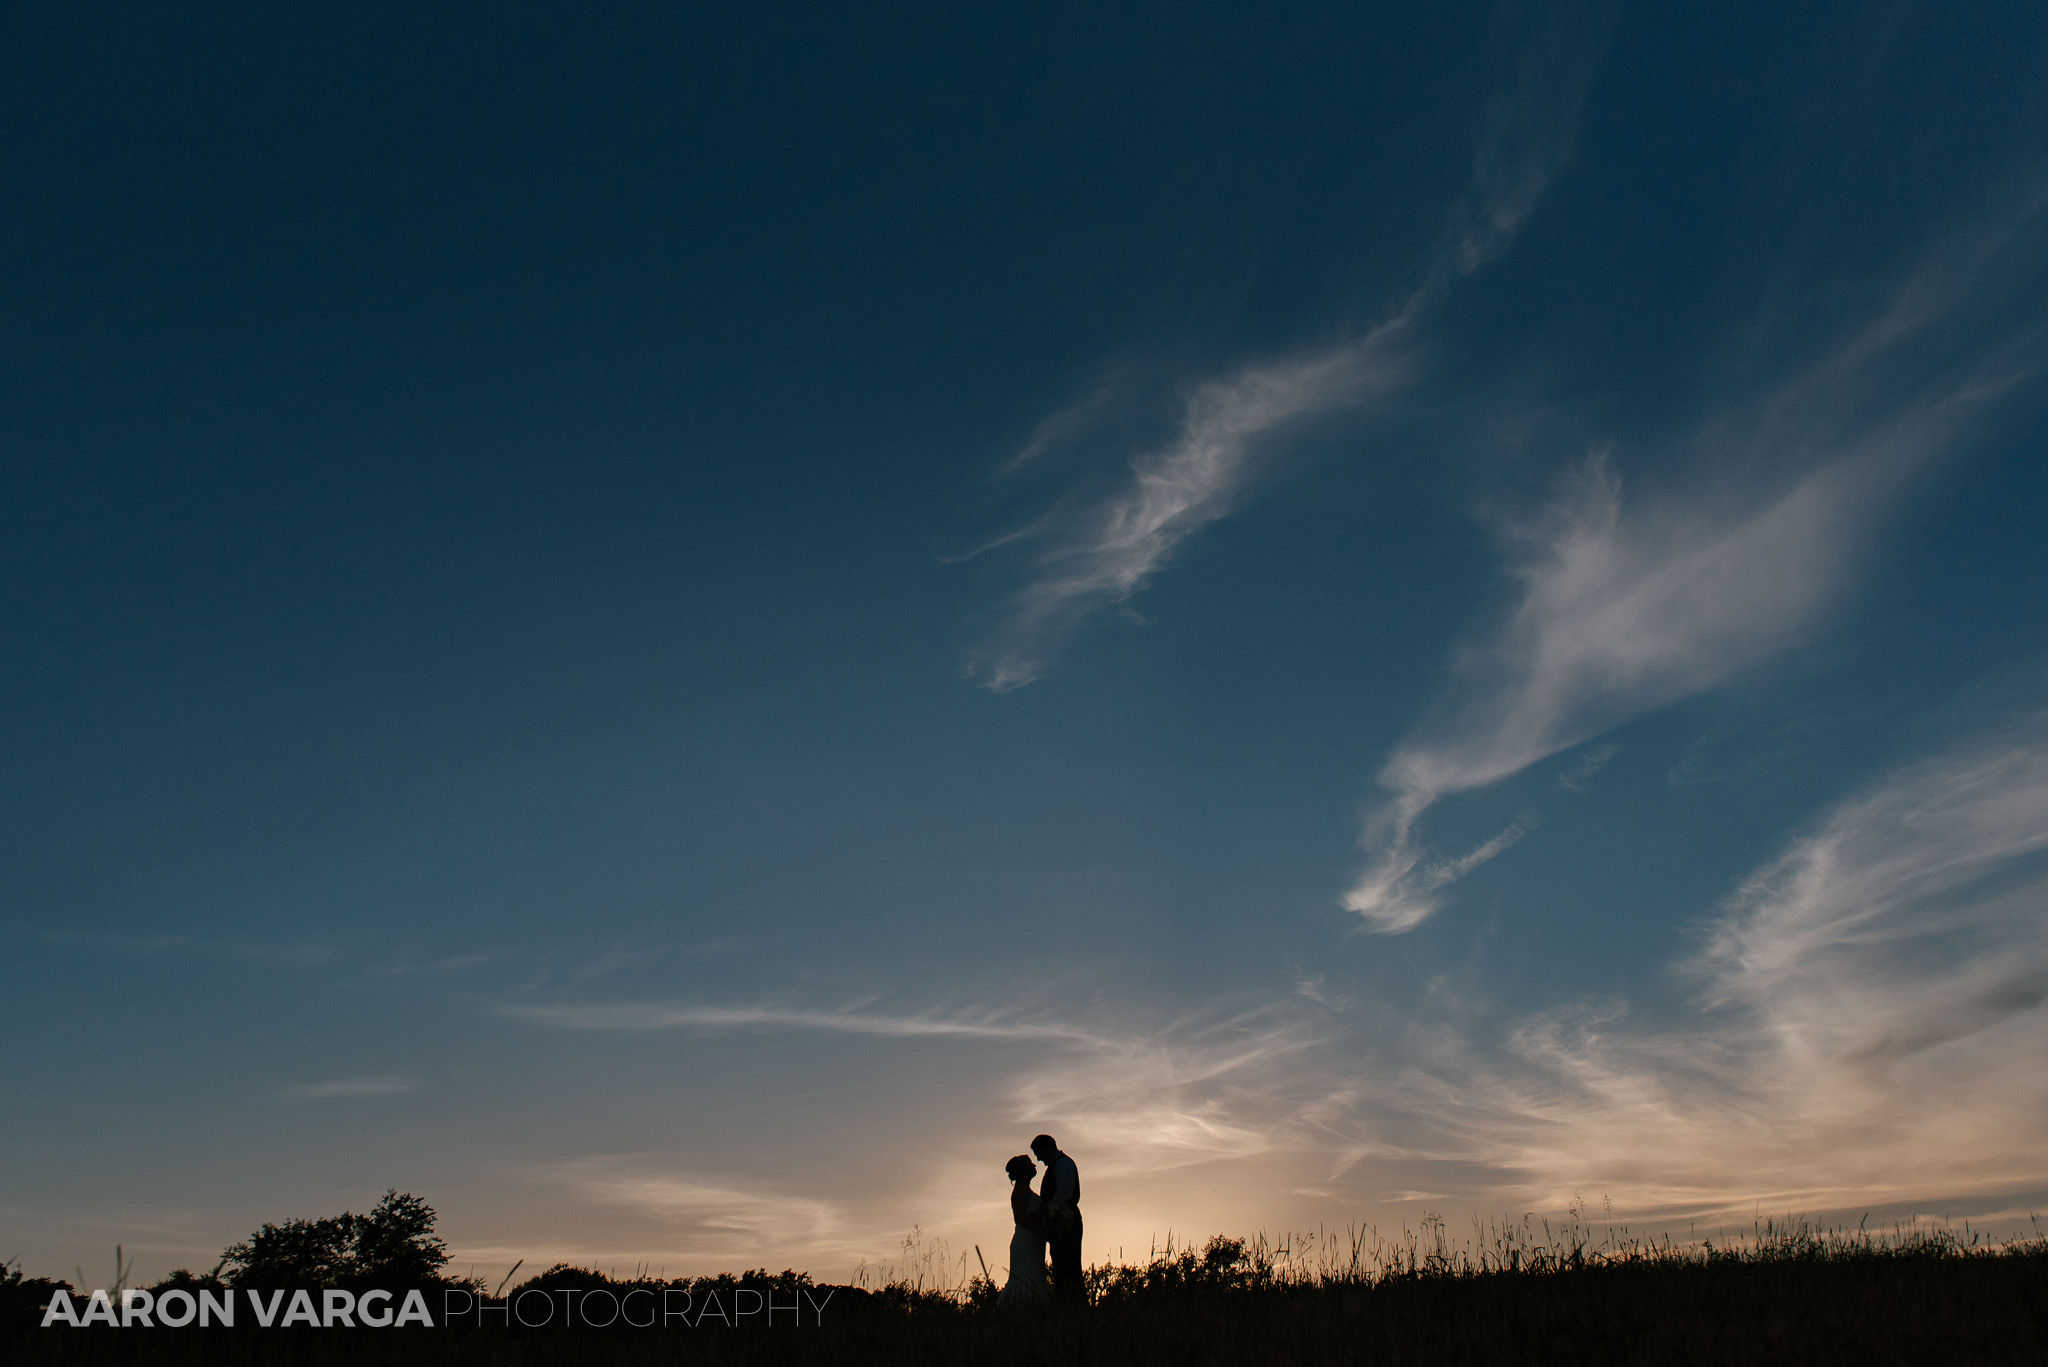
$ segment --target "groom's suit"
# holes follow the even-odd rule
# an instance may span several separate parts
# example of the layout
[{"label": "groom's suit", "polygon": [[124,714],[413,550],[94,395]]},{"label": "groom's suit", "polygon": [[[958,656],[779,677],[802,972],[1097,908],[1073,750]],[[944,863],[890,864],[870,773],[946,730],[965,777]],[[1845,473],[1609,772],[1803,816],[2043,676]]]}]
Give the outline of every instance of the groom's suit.
[{"label": "groom's suit", "polygon": [[1078,1204],[1079,1196],[1078,1170],[1072,1159],[1062,1151],[1056,1151],[1046,1168],[1040,1192],[1044,1207],[1053,1285],[1056,1294],[1079,1297],[1083,1292],[1081,1249],[1083,1226]]}]

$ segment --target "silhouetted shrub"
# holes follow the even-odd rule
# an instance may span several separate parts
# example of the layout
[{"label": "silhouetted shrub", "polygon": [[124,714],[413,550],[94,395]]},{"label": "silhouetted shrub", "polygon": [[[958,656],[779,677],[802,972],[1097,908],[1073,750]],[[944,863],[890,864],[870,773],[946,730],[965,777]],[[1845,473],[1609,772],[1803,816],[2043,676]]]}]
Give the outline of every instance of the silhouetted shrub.
[{"label": "silhouetted shrub", "polygon": [[70,1283],[46,1278],[25,1278],[17,1268],[0,1265],[0,1345],[11,1344],[39,1325],[45,1308],[54,1293],[60,1290],[68,1293],[75,1290]]}]

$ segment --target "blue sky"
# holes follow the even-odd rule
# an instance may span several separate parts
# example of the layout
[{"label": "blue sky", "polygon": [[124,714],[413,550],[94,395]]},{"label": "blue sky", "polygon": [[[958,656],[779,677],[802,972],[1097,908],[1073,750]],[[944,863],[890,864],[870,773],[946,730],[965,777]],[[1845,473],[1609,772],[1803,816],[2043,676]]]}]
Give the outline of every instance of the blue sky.
[{"label": "blue sky", "polygon": [[960,1249],[1004,1245],[1004,1160],[1050,1129],[1082,1166],[1091,1261],[1176,1235],[1606,1207],[1639,1228],[1747,1224],[1752,1212],[2011,1219],[2048,1204],[2048,726],[2042,305],[2048,289],[2043,17],[2024,6],[1180,6],[1001,11],[737,6],[103,8],[6,19],[0,549],[0,967],[11,1039],[0,1081],[0,1256],[63,1275],[129,1248],[144,1275],[203,1265],[261,1221],[365,1207],[392,1185],[433,1202],[461,1265],[802,1266],[836,1280],[918,1227]]}]

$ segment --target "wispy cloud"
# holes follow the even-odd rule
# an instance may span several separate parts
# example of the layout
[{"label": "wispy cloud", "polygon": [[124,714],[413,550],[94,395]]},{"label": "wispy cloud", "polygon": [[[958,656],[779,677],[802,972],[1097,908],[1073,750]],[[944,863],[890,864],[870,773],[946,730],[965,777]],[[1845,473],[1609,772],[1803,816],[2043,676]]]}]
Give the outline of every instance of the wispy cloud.
[{"label": "wispy cloud", "polygon": [[[1260,456],[1296,424],[1369,403],[1407,384],[1415,370],[1414,331],[1449,286],[1505,252],[1574,149],[1581,106],[1612,22],[1610,7],[1561,5],[1552,8],[1518,58],[1515,80],[1490,99],[1469,190],[1448,216],[1445,231],[1417,286],[1365,334],[1334,346],[1261,361],[1195,384],[1185,399],[1175,434],[1160,447],[1131,456],[1129,479],[1107,498],[1070,517],[1041,520],[1001,540],[1050,540],[1035,560],[1033,578],[1011,601],[991,646],[970,660],[970,672],[992,691],[1010,691],[1042,676],[1059,644],[1082,620],[1143,590],[1187,539],[1226,514]],[[1106,386],[1045,421],[1012,466],[1026,462],[1098,421],[1114,398]]]},{"label": "wispy cloud", "polygon": [[1290,1097],[1302,1078],[1291,1066],[1317,1047],[1317,1035],[1300,1016],[1268,1009],[1207,1020],[1186,1020],[1159,1031],[1093,1033],[1084,1044],[1025,1072],[1010,1084],[1011,1105],[1020,1125],[1056,1125],[1106,1160],[1104,1173],[1152,1172],[1219,1159],[1241,1159],[1291,1144],[1289,1136],[1298,1126],[1298,1100]]},{"label": "wispy cloud", "polygon": [[1837,587],[1869,503],[1883,490],[1882,471],[1851,456],[1802,481],[1781,496],[1736,518],[1695,517],[1674,506],[1625,509],[1618,478],[1603,459],[1582,465],[1540,523],[1522,536],[1531,553],[1517,571],[1525,584],[1522,602],[1496,639],[1467,663],[1466,700],[1391,757],[1380,777],[1393,796],[1367,832],[1380,857],[1344,900],[1380,931],[1406,931],[1434,911],[1446,864],[1413,839],[1417,819],[1444,796],[1489,784],[1648,710],[1713,685],[1795,639]]},{"label": "wispy cloud", "polygon": [[398,953],[384,963],[372,965],[368,972],[380,976],[409,976],[420,975],[443,976],[462,974],[472,969],[503,961],[516,956],[520,952],[511,948],[501,947],[433,958],[420,958],[409,952]]},{"label": "wispy cloud", "polygon": [[1816,829],[1750,878],[1724,908],[1694,969],[1708,984],[1702,1012],[1673,1026],[1640,1024],[1619,1004],[1545,1012],[1513,1031],[1507,1062],[1444,1061],[1388,1103],[1425,1126],[1420,1146],[1489,1174],[1501,1199],[1553,1205],[1574,1190],[1600,1191],[1634,1214],[1679,1218],[1766,1209],[1826,1210],[1977,1197],[2048,1187],[2048,978],[2048,719],[2039,719],[1894,773],[1829,813]]},{"label": "wispy cloud", "polygon": [[355,1099],[392,1096],[412,1093],[422,1090],[424,1085],[420,1079],[404,1076],[376,1075],[341,1079],[292,1087],[286,1090],[286,1095],[314,1099]]},{"label": "wispy cloud", "polygon": [[779,1246],[829,1239],[842,1219],[835,1203],[807,1196],[790,1194],[723,1177],[662,1170],[646,1161],[593,1160],[574,1165],[573,1182],[586,1195],[604,1203],[625,1207],[686,1227],[723,1245],[744,1244]]},{"label": "wispy cloud", "polygon": [[1252,366],[1200,384],[1189,394],[1177,434],[1163,449],[1132,457],[1129,483],[1107,501],[1088,510],[1036,559],[1036,577],[1013,599],[996,647],[976,658],[972,666],[986,687],[999,692],[1029,684],[1045,672],[1051,652],[1074,626],[1102,607],[1124,601],[1146,586],[1185,539],[1226,514],[1261,443],[1294,421],[1330,412],[1398,384],[1406,367],[1405,340],[1412,321],[1405,313],[1382,324],[1363,339],[1336,349]]},{"label": "wispy cloud", "polygon": [[[598,1154],[513,1168],[498,1177],[527,1188],[541,1208],[576,1210],[573,1221],[558,1216],[533,1226],[502,1228],[458,1247],[458,1257],[509,1265],[518,1258],[531,1267],[560,1262],[611,1269],[645,1268],[656,1276],[791,1265],[813,1269],[824,1278],[842,1277],[860,1257],[891,1246],[901,1232],[893,1219],[877,1219],[872,1192],[858,1181],[824,1193],[803,1190],[766,1173],[704,1167],[702,1156],[663,1152]],[[563,1240],[562,1225],[577,1227],[581,1237]]]},{"label": "wispy cloud", "polygon": [[720,1007],[655,1003],[604,1003],[581,1005],[506,1005],[498,1008],[501,1014],[548,1027],[579,1030],[610,1030],[759,1028],[820,1031],[899,1038],[942,1037],[1000,1040],[1088,1040],[1095,1037],[1078,1027],[1048,1022],[1021,1021],[986,1014],[893,1016],[857,1010],[812,1010],[762,1006]]},{"label": "wispy cloud", "polygon": [[1821,829],[1746,882],[1716,934],[1706,961],[1714,976],[1714,999],[1768,1014],[1778,1043],[1802,1059],[1888,1064],[1995,1027],[2012,1014],[2037,1009],[2048,996],[2048,867],[2034,857],[2048,852],[2048,725],[2037,720],[1994,742],[1905,771],[1834,813]]},{"label": "wispy cloud", "polygon": [[1952,338],[1930,340],[1997,288],[1999,258],[2013,235],[1999,231],[1972,238],[1982,247],[1964,270],[1942,252],[1911,275],[1877,316],[1820,364],[1700,428],[1677,452],[1679,465],[1699,473],[1680,493],[1629,493],[1607,452],[1596,452],[1567,473],[1553,500],[1533,517],[1506,527],[1520,599],[1496,630],[1465,653],[1457,686],[1435,715],[1388,759],[1378,779],[1390,795],[1367,825],[1370,865],[1343,900],[1376,931],[1405,932],[1435,911],[1445,863],[1417,839],[1417,822],[1441,798],[1488,785],[1649,711],[1713,686],[1804,638],[1835,600],[1904,482],[1950,447],[1968,422],[2020,372],[2010,335],[1976,339],[1957,351]]},{"label": "wispy cloud", "polygon": [[1595,746],[1585,752],[1576,764],[1567,772],[1559,776],[1559,785],[1573,792],[1583,792],[1593,779],[1619,752],[1620,747],[1612,744]]},{"label": "wispy cloud", "polygon": [[1506,251],[1575,151],[1582,110],[1596,69],[1607,47],[1616,12],[1615,5],[1593,2],[1551,5],[1517,55],[1515,77],[1489,97],[1483,134],[1475,146],[1471,188],[1450,219],[1451,248],[1433,264],[1434,276],[1425,289],[1433,289],[1470,274]]}]

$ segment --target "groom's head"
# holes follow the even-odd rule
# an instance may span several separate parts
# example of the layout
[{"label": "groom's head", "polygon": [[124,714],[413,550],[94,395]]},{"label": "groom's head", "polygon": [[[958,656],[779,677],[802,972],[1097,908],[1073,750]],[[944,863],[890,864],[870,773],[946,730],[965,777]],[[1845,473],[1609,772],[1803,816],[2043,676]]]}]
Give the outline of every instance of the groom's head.
[{"label": "groom's head", "polygon": [[1053,1137],[1048,1134],[1040,1134],[1031,1141],[1030,1148],[1042,1162],[1050,1163],[1051,1159],[1060,1152]]}]

